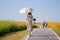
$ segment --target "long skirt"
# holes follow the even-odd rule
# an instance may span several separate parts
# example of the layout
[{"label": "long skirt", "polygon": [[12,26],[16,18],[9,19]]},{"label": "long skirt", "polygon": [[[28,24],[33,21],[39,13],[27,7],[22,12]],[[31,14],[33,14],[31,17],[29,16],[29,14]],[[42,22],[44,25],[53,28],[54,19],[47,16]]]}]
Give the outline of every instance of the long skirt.
[{"label": "long skirt", "polygon": [[27,21],[27,30],[32,31],[32,21]]}]

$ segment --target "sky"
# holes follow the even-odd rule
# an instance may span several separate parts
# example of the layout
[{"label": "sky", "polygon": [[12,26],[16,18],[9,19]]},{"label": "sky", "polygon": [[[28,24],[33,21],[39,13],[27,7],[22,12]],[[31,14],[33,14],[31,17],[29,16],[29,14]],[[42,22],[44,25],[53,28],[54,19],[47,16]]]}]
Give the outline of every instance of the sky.
[{"label": "sky", "polygon": [[20,21],[26,21],[26,12],[25,14],[21,14],[19,13],[20,9],[27,7],[32,8],[33,9],[32,14],[35,19],[36,17],[36,21],[39,22],[47,21],[52,22],[60,22],[60,0],[0,0],[0,20],[7,20]]}]

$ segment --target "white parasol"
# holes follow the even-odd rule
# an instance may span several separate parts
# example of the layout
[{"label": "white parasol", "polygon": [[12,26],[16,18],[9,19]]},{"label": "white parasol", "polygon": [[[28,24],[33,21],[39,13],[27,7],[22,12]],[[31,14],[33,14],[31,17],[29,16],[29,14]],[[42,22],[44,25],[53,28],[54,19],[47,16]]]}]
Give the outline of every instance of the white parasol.
[{"label": "white parasol", "polygon": [[22,13],[20,14],[25,13],[32,12],[33,9],[31,8],[24,8],[20,10],[19,13]]}]

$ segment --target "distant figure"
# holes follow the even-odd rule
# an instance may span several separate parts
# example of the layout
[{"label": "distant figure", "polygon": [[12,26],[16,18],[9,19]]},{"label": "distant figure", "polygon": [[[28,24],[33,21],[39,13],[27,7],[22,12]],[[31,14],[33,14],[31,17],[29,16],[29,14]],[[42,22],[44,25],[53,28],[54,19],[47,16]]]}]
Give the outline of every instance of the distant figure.
[{"label": "distant figure", "polygon": [[36,18],[33,18],[34,23],[34,27],[35,25]]},{"label": "distant figure", "polygon": [[43,24],[43,28],[48,26],[48,23],[44,21]]},{"label": "distant figure", "polygon": [[46,23],[45,21],[45,27],[49,26],[48,25],[47,21]]},{"label": "distant figure", "polygon": [[45,20],[43,23],[43,29],[45,26]]}]

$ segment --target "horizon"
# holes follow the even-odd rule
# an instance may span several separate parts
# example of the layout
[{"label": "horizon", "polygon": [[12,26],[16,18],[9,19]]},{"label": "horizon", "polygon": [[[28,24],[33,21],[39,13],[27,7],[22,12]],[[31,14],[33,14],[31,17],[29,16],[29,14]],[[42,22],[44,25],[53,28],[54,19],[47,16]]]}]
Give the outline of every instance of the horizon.
[{"label": "horizon", "polygon": [[[26,21],[16,21],[16,20],[0,20],[0,21],[3,21],[6,22],[6,21],[9,21],[9,22],[26,22]],[[45,22],[48,22],[48,23],[51,22],[51,23],[60,23],[60,22],[46,21]],[[44,23],[39,21],[35,21],[35,22],[38,22],[38,23]],[[33,22],[34,22],[34,21]]]}]

